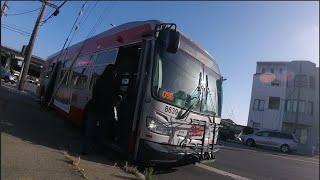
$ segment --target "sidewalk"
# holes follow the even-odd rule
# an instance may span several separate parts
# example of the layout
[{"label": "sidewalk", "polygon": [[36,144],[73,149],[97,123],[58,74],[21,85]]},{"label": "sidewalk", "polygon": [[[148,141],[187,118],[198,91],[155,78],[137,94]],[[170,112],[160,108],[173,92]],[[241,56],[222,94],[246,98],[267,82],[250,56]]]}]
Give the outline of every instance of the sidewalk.
[{"label": "sidewalk", "polygon": [[105,155],[91,155],[78,158],[81,145],[81,136],[80,129],[67,120],[51,110],[40,106],[36,100],[37,98],[25,92],[16,91],[15,89],[2,86],[0,89],[0,107],[1,149],[1,179],[94,179],[138,179],[134,175],[126,173],[122,170],[114,165],[116,161],[111,160]]}]

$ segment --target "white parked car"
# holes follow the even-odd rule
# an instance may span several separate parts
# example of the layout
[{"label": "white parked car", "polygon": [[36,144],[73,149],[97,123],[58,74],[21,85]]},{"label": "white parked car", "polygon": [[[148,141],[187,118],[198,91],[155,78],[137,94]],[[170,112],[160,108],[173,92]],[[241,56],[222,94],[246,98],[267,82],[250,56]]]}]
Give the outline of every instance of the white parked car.
[{"label": "white parked car", "polygon": [[280,149],[279,150],[284,153],[287,153],[291,151],[295,151],[297,149],[298,143],[297,139],[292,135],[276,131],[259,131],[252,134],[247,135],[243,137],[242,142],[249,146],[253,146],[257,145]]}]

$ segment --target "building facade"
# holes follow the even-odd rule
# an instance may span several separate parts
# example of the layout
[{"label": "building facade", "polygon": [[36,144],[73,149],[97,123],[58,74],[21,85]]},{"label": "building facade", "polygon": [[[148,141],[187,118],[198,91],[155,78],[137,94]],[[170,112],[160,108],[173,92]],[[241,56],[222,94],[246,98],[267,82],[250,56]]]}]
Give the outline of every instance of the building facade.
[{"label": "building facade", "polygon": [[[1,45],[1,53],[0,66],[4,67],[4,68],[13,70],[17,72],[19,74],[23,65],[24,61],[24,56],[21,51],[5,46]],[[31,60],[30,66],[29,68],[28,75],[31,76],[39,78],[41,70],[42,67],[45,61],[43,60],[45,59],[32,55]]]},{"label": "building facade", "polygon": [[251,98],[248,122],[248,126],[259,129],[274,130],[295,134],[299,141],[299,150],[309,152],[314,148],[319,149],[319,69],[314,63],[307,61],[295,61],[287,62],[283,61],[281,62],[257,62],[256,72],[253,77],[253,81]]}]

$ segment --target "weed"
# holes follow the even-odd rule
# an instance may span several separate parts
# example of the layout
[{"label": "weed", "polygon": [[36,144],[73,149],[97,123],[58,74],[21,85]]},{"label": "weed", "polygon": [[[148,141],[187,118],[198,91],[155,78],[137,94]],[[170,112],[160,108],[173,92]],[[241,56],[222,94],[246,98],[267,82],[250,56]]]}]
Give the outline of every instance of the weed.
[{"label": "weed", "polygon": [[65,151],[63,151],[63,155],[64,155],[66,159],[68,159],[70,164],[72,164],[75,169],[79,172],[84,179],[88,179],[88,178],[85,173],[85,170],[79,167],[80,163],[80,156],[76,159],[70,155]]},{"label": "weed", "polygon": [[126,161],[124,166],[122,168],[124,171],[134,175],[140,178],[141,179],[145,179],[145,177],[143,177],[143,176],[139,171],[136,166],[134,166],[128,165],[128,162]]},{"label": "weed", "polygon": [[146,179],[147,180],[152,180],[153,171],[154,171],[152,167],[148,167],[150,168],[146,168],[144,171],[144,175]]}]

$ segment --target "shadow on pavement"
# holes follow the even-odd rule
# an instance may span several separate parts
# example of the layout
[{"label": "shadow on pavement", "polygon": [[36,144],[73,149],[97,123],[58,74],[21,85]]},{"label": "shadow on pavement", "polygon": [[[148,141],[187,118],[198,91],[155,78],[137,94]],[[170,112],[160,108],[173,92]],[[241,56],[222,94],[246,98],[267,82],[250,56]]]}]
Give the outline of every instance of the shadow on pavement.
[{"label": "shadow on pavement", "polygon": [[[0,126],[1,132],[3,132],[34,144],[40,145],[55,149],[59,151],[66,151],[71,155],[76,157],[80,155],[81,149],[81,141],[82,137],[81,128],[76,126],[72,122],[50,109],[40,106],[40,105],[36,97],[24,92],[20,92],[11,88],[1,86],[0,89]],[[95,153],[80,157],[82,159],[108,165],[114,165],[115,162],[123,159],[113,151],[104,151],[103,155]]]}]

